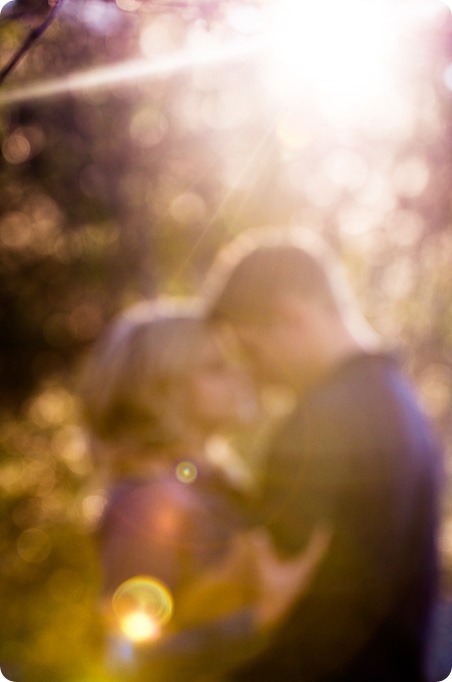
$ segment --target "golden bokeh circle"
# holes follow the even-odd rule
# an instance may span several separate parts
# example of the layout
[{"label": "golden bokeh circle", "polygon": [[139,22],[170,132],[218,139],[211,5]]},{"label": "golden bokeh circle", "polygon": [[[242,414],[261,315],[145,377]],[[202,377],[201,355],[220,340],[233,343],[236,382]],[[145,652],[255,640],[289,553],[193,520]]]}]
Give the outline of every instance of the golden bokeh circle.
[{"label": "golden bokeh circle", "polygon": [[186,483],[191,483],[197,478],[198,472],[197,468],[193,462],[187,461],[182,461],[177,465],[176,470],[176,475],[179,481]]}]

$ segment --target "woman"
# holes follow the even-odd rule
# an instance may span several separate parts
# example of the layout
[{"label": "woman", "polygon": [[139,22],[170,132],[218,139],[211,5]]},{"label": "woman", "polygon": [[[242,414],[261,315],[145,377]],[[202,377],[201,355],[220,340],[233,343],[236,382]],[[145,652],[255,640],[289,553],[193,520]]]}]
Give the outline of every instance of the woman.
[{"label": "woman", "polygon": [[[83,386],[83,410],[94,453],[111,476],[108,498],[99,529],[99,545],[104,595],[110,630],[121,632],[109,654],[130,663],[129,674],[135,669],[140,680],[149,680],[195,680],[234,664],[260,646],[260,626],[275,618],[270,604],[276,603],[276,614],[280,614],[280,599],[271,600],[271,586],[286,599],[307,569],[294,564],[285,574],[262,533],[245,533],[253,525],[248,513],[249,481],[231,457],[213,463],[208,445],[212,435],[248,420],[255,412],[255,400],[250,382],[244,374],[226,362],[212,334],[191,308],[163,302],[137,305],[114,322],[93,353]],[[319,551],[316,547],[310,563]],[[131,639],[133,646],[124,646]]]}]

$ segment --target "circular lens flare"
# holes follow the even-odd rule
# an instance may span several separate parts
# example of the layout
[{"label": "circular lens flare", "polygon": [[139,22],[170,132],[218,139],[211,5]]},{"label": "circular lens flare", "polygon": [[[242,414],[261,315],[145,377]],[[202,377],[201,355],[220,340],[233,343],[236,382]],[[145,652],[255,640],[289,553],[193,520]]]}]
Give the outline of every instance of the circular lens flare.
[{"label": "circular lens flare", "polygon": [[173,612],[173,598],[167,587],[160,581],[155,578],[144,576],[137,576],[126,581],[119,586],[112,597],[112,604],[120,629],[127,638],[134,642],[143,642],[155,639],[160,635],[162,626],[170,620]]}]

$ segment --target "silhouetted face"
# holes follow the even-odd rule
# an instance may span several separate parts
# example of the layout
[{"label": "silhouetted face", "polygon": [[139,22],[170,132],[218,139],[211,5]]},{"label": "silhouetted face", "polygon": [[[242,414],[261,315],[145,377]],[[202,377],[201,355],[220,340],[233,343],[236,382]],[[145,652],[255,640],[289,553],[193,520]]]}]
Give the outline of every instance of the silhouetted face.
[{"label": "silhouetted face", "polygon": [[[241,324],[229,325],[219,332],[225,340],[225,345],[232,347],[232,352],[236,354],[249,369],[255,379],[262,383],[273,383],[293,385],[295,375],[302,369],[300,359],[300,352],[304,344],[304,336],[298,325],[297,321],[283,316],[275,316],[273,320],[263,323]],[[305,361],[309,364],[307,353]]]},{"label": "silhouetted face", "polygon": [[238,368],[226,359],[215,336],[208,334],[200,351],[200,358],[198,366],[189,380],[187,385],[189,418],[206,431],[220,429],[227,426],[250,420],[256,415],[256,399],[250,376],[243,370]]},{"label": "silhouetted face", "polygon": [[234,326],[234,333],[241,353],[253,374],[260,381],[266,381],[285,382],[290,375],[290,366],[286,344],[286,338],[281,324],[277,322],[259,325],[240,325]]}]

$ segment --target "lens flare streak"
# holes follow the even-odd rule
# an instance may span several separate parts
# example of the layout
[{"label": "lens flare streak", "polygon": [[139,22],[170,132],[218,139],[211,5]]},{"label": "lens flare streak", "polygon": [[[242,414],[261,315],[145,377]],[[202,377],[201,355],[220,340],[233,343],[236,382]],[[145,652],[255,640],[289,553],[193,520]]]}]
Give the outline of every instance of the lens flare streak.
[{"label": "lens flare streak", "polygon": [[220,63],[243,59],[253,55],[260,51],[264,45],[259,41],[238,42],[223,44],[199,50],[187,51],[181,51],[171,54],[165,55],[151,61],[144,59],[131,60],[127,62],[71,74],[61,77],[7,90],[0,93],[0,106],[11,105],[26,101],[40,99],[64,94],[96,89],[107,88],[132,81],[163,78],[188,69],[199,66],[209,67]]}]

